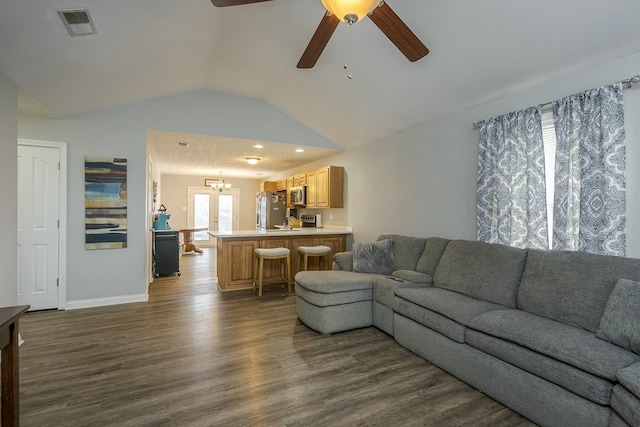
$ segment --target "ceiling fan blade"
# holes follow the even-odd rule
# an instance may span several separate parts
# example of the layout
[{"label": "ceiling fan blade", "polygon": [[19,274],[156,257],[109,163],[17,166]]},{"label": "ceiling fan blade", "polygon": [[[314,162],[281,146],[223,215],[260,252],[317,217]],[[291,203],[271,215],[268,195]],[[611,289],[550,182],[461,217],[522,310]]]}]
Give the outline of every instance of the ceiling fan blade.
[{"label": "ceiling fan blade", "polygon": [[373,10],[369,17],[374,23],[408,59],[409,61],[414,62],[429,54],[429,50],[402,20],[388,5],[385,1],[378,7]]},{"label": "ceiling fan blade", "polygon": [[223,7],[240,5],[257,3],[267,1],[272,1],[270,0],[211,0],[214,6],[219,7]]},{"label": "ceiling fan blade", "polygon": [[329,41],[340,21],[340,20],[333,15],[326,12],[310,41],[296,67],[306,69],[313,68],[325,47]]}]

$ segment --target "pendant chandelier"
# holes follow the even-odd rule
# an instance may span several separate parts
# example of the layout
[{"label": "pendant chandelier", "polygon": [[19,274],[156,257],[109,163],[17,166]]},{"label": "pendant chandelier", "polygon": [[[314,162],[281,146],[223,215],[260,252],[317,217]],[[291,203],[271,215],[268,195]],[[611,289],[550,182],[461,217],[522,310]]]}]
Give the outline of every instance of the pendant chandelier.
[{"label": "pendant chandelier", "polygon": [[217,189],[221,192],[224,190],[228,190],[232,187],[230,183],[225,183],[224,179],[221,177],[222,171],[220,171],[219,177],[217,181],[211,182],[210,185],[213,189]]}]

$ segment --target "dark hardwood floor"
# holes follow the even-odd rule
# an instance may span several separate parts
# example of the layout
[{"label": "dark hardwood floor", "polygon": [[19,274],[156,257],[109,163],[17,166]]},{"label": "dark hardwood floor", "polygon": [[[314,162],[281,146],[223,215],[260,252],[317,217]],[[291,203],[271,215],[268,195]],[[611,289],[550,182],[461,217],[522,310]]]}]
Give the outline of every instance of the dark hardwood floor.
[{"label": "dark hardwood floor", "polygon": [[181,258],[182,277],[157,278],[151,286],[149,302],[77,310],[28,313],[21,320],[21,333],[25,342],[20,349],[21,401],[21,426],[32,426],[438,426],[528,426],[533,425],[518,415],[396,344],[392,338],[373,327],[324,337],[308,329],[297,320],[295,296],[278,286],[266,286],[262,298],[249,291],[222,295],[217,289],[213,271],[214,251],[206,248],[203,255],[188,255]]}]

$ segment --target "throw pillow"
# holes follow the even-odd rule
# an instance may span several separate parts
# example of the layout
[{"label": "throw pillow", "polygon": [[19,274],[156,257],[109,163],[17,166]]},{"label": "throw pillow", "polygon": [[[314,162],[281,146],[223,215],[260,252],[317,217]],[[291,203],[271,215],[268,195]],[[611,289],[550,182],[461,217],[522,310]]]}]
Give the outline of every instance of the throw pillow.
[{"label": "throw pillow", "polygon": [[637,282],[625,279],[619,279],[606,304],[604,313],[601,319],[599,327],[596,332],[597,337],[619,346],[635,353],[640,354],[640,282]]},{"label": "throw pillow", "polygon": [[370,273],[388,275],[394,271],[393,244],[392,239],[386,239],[373,243],[355,243],[353,247],[353,272]]}]

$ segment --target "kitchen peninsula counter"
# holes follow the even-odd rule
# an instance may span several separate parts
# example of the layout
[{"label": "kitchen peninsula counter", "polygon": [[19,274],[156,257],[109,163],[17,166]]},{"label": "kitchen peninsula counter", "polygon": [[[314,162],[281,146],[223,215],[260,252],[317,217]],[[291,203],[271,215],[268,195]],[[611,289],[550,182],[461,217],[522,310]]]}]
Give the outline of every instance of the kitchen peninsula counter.
[{"label": "kitchen peninsula counter", "polygon": [[[209,232],[209,234],[217,239],[217,264],[218,286],[221,291],[228,291],[246,289],[251,289],[253,284],[253,274],[254,252],[256,248],[270,248],[285,247],[289,249],[291,254],[292,277],[299,271],[300,265],[297,248],[301,246],[310,246],[323,245],[331,248],[331,260],[335,253],[346,251],[346,239],[352,232],[350,227],[310,228],[295,228],[291,230],[264,230],[260,229],[238,230],[227,232]],[[266,284],[280,281],[280,273],[277,262],[265,264],[264,279]],[[318,258],[312,258],[308,269],[318,269],[320,265]]]}]

